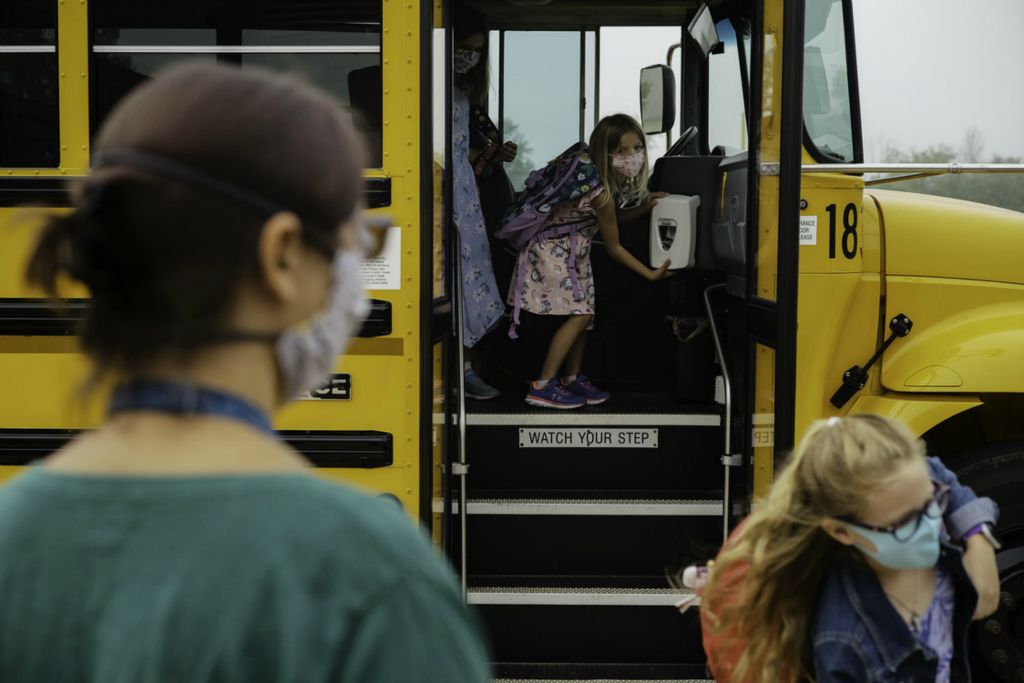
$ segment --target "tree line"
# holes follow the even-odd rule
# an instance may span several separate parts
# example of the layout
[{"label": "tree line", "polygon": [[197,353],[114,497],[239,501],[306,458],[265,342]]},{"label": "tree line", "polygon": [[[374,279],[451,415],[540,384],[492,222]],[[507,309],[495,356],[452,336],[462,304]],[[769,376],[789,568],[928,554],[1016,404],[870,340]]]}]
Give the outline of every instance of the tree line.
[{"label": "tree line", "polygon": [[[937,176],[890,183],[883,188],[962,199],[1024,212],[1024,173],[962,174]],[[913,148],[905,150],[887,146],[883,152],[881,161],[885,163],[949,163],[954,162],[971,163],[1024,164],[1022,157],[996,154],[988,155],[984,154],[984,139],[979,129],[973,127],[967,131],[958,149],[947,143],[934,144],[924,149]]]}]

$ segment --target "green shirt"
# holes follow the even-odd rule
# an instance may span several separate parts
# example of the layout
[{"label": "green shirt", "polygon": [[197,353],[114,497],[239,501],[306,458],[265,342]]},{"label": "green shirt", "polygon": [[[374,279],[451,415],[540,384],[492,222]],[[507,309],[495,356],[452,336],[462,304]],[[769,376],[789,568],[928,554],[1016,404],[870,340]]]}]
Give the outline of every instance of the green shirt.
[{"label": "green shirt", "polygon": [[0,682],[126,683],[271,682],[490,682],[489,666],[475,621],[463,604],[451,574],[397,505],[304,474],[152,478],[67,475],[34,467],[0,489]]}]

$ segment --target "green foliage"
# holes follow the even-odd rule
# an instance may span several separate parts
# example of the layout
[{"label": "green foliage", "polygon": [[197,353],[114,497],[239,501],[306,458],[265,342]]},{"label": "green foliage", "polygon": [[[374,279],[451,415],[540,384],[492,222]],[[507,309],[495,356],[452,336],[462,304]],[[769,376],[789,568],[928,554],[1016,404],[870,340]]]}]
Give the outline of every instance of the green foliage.
[{"label": "green foliage", "polygon": [[533,149],[528,140],[524,138],[517,123],[506,118],[503,122],[502,129],[504,141],[515,142],[518,147],[516,159],[505,165],[505,170],[514,188],[518,191],[524,187],[525,180],[529,174],[536,166],[531,156]]},{"label": "green foliage", "polygon": [[[885,189],[891,189],[961,199],[1024,212],[1024,173],[989,174],[946,175],[896,182],[884,185]],[[946,143],[934,144],[923,150],[916,149],[904,150],[888,147],[883,154],[883,161],[887,163],[949,163],[954,161],[984,163],[1013,164],[1024,163],[1020,157],[993,155],[988,162],[981,157],[982,143],[980,133],[975,127],[967,132],[959,151]]]}]

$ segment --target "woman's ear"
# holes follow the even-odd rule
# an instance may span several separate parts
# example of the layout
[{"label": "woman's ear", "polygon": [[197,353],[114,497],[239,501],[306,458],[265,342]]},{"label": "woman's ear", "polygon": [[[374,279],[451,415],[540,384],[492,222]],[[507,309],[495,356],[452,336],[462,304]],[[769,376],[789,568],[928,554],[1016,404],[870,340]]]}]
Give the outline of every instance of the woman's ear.
[{"label": "woman's ear", "polygon": [[301,273],[302,255],[301,222],[294,213],[283,211],[273,215],[264,223],[260,236],[257,249],[257,259],[261,280],[274,299],[281,303],[289,303],[295,299],[299,292],[299,278]]},{"label": "woman's ear", "polygon": [[838,542],[844,545],[850,546],[855,544],[855,540],[848,526],[840,521],[833,518],[825,518],[819,523],[825,533]]}]

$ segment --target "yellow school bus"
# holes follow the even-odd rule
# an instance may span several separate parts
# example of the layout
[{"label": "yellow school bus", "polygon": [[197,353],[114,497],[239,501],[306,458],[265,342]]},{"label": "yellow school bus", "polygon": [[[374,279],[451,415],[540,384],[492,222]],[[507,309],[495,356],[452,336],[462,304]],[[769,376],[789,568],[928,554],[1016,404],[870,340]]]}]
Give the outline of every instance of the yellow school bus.
[{"label": "yellow school bus", "polygon": [[[434,357],[427,316],[432,289],[419,287],[422,273],[430,271],[430,234],[419,227],[432,224],[431,177],[420,170],[420,53],[421,17],[399,3],[316,3],[299,7],[243,3],[170,3],[155,7],[125,2],[30,2],[4,3],[0,25],[0,70],[4,75],[0,153],[0,211],[4,225],[0,262],[0,374],[4,379],[0,410],[7,470],[57,447],[76,431],[94,426],[101,418],[105,398],[101,395],[84,404],[73,396],[85,368],[72,335],[88,298],[82,287],[70,282],[63,293],[69,300],[66,312],[55,313],[21,282],[24,258],[32,242],[34,222],[21,205],[66,206],[68,182],[89,172],[91,139],[118,98],[166,64],[180,60],[209,60],[297,72],[354,106],[367,132],[370,162],[366,175],[365,204],[391,218],[387,251],[366,267],[373,304],[371,314],[330,385],[288,408],[276,418],[275,427],[326,474],[397,497],[414,517],[422,512],[421,473],[429,474],[430,449],[421,450],[422,434],[429,435]],[[383,82],[407,84],[383,96]]]},{"label": "yellow school bus", "polygon": [[[447,553],[491,634],[498,677],[523,680],[702,678],[704,671],[697,618],[673,608],[680,597],[664,578],[690,562],[705,560],[771,482],[776,465],[812,420],[868,411],[902,418],[978,492],[1001,503],[1004,547],[998,556],[1004,592],[1000,610],[971,634],[975,670],[984,680],[1014,681],[1024,669],[1024,645],[1015,626],[1024,595],[1024,509],[1017,494],[1024,470],[1024,214],[991,207],[888,190],[871,173],[912,175],[992,170],[973,167],[871,165],[864,160],[851,0],[721,0],[709,8],[697,0],[471,1],[488,24],[491,87],[484,105],[504,137],[520,143],[520,158],[505,170],[514,183],[590,131],[623,81],[615,47],[649,42],[665,56],[630,70],[628,85],[648,133],[653,190],[695,199],[695,214],[671,218],[674,238],[692,240],[686,268],[657,286],[640,282],[593,250],[599,309],[586,360],[589,374],[614,393],[607,406],[559,414],[523,407],[521,394],[546,338],[543,320],[527,320],[513,343],[501,328],[482,343],[476,358],[504,396],[487,403],[463,398],[459,234],[451,224],[453,2],[421,1],[134,3],[123,0],[5,0],[0,16],[0,476],[9,476],[103,418],[102,394],[83,404],[74,395],[85,368],[73,334],[89,293],[67,282],[63,312],[53,312],[20,279],[35,223],[23,205],[67,206],[67,182],[88,173],[91,137],[117,99],[170,61],[200,59],[298,72],[351,106],[361,119],[372,158],[365,174],[367,206],[392,222],[384,253],[364,267],[374,312],[325,387],[275,415],[275,427],[327,476],[397,498]],[[667,224],[621,225],[623,244],[644,261]],[[509,253],[492,240],[493,267],[507,286]]]}]

